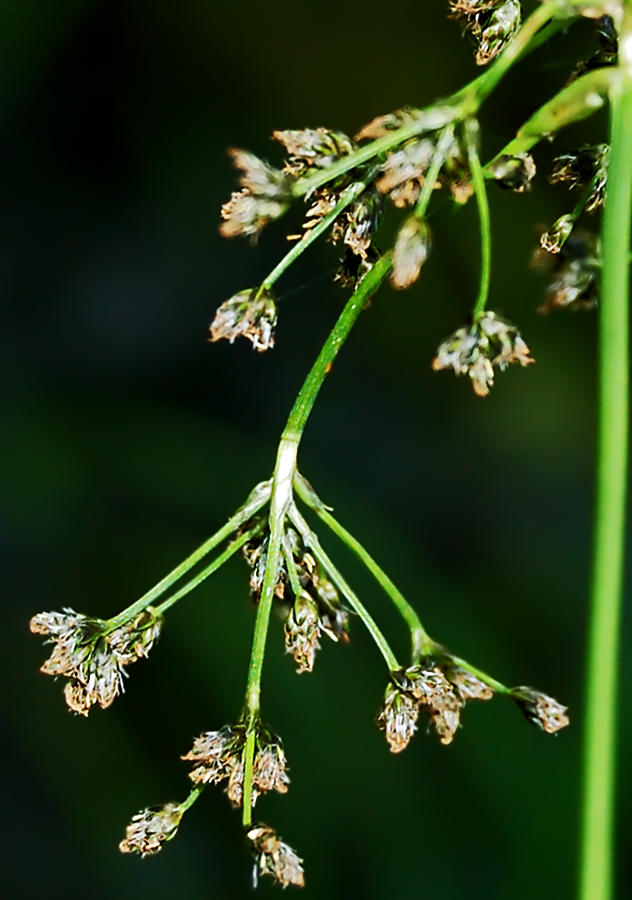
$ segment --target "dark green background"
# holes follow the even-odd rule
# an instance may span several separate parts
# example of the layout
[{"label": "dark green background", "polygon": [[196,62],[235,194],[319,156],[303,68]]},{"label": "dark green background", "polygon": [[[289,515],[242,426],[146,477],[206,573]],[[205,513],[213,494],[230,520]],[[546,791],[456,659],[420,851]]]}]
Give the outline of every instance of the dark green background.
[{"label": "dark green background", "polygon": [[[0,2],[0,283],[2,627],[2,877],[11,899],[249,898],[251,868],[242,846],[239,817],[220,790],[210,789],[187,816],[176,840],[154,859],[123,858],[116,849],[131,814],[145,806],[186,796],[186,765],[179,760],[197,734],[234,720],[241,706],[253,619],[244,564],[236,559],[169,615],[161,642],[131,673],[124,698],[83,720],[66,711],[59,684],[37,672],[46,652],[27,628],[31,614],[65,606],[106,618],[129,604],[223,522],[273,465],[275,444],[295,394],[346,297],[330,283],[337,252],[322,244],[283,278],[276,349],[261,356],[245,345],[208,345],[207,327],[219,302],[262,279],[286,247],[284,234],[298,229],[300,209],[264,233],[258,247],[218,237],[218,210],[236,184],[224,148],[246,147],[280,164],[280,148],[267,140],[274,128],[334,127],[352,134],[370,118],[406,104],[421,105],[458,88],[478,72],[443,0],[297,3],[136,0],[105,2]],[[374,722],[385,680],[383,662],[356,621],[350,647],[325,644],[313,675],[298,677],[283,651],[281,622],[273,621],[263,682],[265,718],[283,735],[293,778],[287,797],[265,797],[257,810],[306,858],[307,897],[454,900],[564,900],[573,896],[578,832],[580,749],[594,457],[595,315],[537,315],[544,283],[528,266],[539,228],[569,208],[570,198],[544,178],[552,155],[606,135],[603,114],[539,152],[540,176],[531,192],[521,197],[490,188],[494,244],[492,305],[519,323],[538,365],[500,375],[490,398],[478,400],[465,380],[429,369],[436,344],[463,322],[475,296],[479,257],[474,204],[436,226],[434,252],[415,288],[398,294],[385,286],[363,317],[325,385],[301,447],[301,469],[413,601],[434,637],[509,684],[533,684],[569,704],[573,724],[555,739],[533,728],[503,699],[469,706],[455,743],[446,749],[422,728],[404,755],[391,756]],[[484,156],[496,152],[531,111],[565,81],[577,55],[594,46],[589,24],[582,23],[513,72],[484,109]],[[408,636],[386,600],[342,548],[325,541],[403,658]],[[629,848],[630,730],[624,713],[618,798],[622,866]],[[628,709],[630,677],[625,657],[622,709]],[[381,243],[388,247],[396,218],[390,218]]]}]

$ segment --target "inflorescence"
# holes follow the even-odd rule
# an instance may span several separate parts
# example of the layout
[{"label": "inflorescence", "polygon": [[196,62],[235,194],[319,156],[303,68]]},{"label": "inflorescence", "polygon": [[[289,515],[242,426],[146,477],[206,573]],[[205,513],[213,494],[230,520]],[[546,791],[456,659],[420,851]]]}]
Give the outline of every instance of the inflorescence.
[{"label": "inflorescence", "polygon": [[[353,138],[326,128],[274,131],[287,156],[280,169],[243,150],[229,151],[240,174],[240,188],[221,209],[224,237],[248,236],[253,242],[300,197],[308,203],[305,221],[288,254],[260,284],[237,292],[219,307],[211,327],[211,340],[247,338],[259,352],[273,348],[278,309],[272,287],[294,260],[325,232],[342,253],[335,280],[353,293],[305,383],[283,433],[272,479],[257,485],[227,524],[142,598],[111,620],[92,618],[69,609],[34,615],[30,628],[55,645],[41,671],[66,678],[65,700],[72,711],[87,716],[94,704],[106,709],[122,691],[128,666],[147,655],[158,638],[166,611],[239,551],[248,565],[250,589],[256,617],[244,706],[233,723],[201,734],[182,758],[190,764],[191,791],[185,801],[150,807],[134,816],[119,847],[123,853],[155,854],[176,834],[184,814],[208,785],[222,785],[232,806],[242,809],[245,839],[258,875],[267,875],[283,886],[305,884],[301,858],[267,825],[252,822],[252,809],[262,794],[289,790],[288,766],[282,740],[260,717],[260,679],[272,606],[283,612],[285,646],[299,673],[311,673],[324,636],[339,644],[349,643],[352,617],[366,626],[387,666],[388,681],[377,722],[393,754],[405,750],[423,717],[444,745],[454,740],[465,704],[503,694],[515,703],[528,721],[551,735],[569,724],[566,708],[547,695],[526,687],[509,688],[444,649],[427,634],[416,612],[359,542],[338,522],[298,470],[296,460],[301,434],[322,381],[355,321],[386,276],[398,290],[416,283],[431,251],[430,206],[436,195],[460,207],[475,197],[481,226],[482,261],[479,294],[467,321],[439,346],[432,368],[468,375],[477,396],[488,395],[496,370],[534,362],[519,329],[488,307],[491,238],[486,180],[518,193],[528,190],[537,171],[530,148],[553,130],[588,114],[616,55],[617,1],[549,0],[522,26],[519,0],[454,0],[450,12],[476,42],[476,61],[490,67],[466,89],[426,110],[407,108],[375,118]],[[479,162],[477,110],[506,70],[546,28],[582,15],[595,19],[602,46],[599,55],[572,73],[568,86],[529,120],[511,143],[484,168]],[[544,308],[594,306],[599,294],[600,249],[598,238],[575,227],[580,216],[602,208],[608,170],[608,147],[601,143],[556,158],[550,180],[579,194],[575,207],[543,234],[537,260],[552,272]],[[399,662],[373,618],[325,551],[297,505],[299,499],[320,522],[351,548],[396,606],[411,632],[411,655],[405,666]],[[391,252],[381,254],[375,240],[389,202],[405,215]],[[171,594],[169,589],[200,564],[197,573]],[[228,546],[207,564],[202,562],[228,539]]]}]

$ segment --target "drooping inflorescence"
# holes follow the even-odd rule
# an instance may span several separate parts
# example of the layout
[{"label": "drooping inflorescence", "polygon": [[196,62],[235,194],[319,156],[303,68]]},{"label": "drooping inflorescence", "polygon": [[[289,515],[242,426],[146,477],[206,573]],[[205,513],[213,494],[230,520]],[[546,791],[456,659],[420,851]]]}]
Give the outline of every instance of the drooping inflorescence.
[{"label": "drooping inflorescence", "polygon": [[[465,324],[439,345],[432,367],[468,376],[478,397],[488,395],[496,373],[515,363],[524,368],[534,362],[518,327],[487,306],[491,280],[491,230],[486,181],[520,194],[531,188],[537,170],[531,150],[539,141],[600,107],[616,57],[617,0],[589,4],[584,0],[549,0],[523,25],[519,0],[454,0],[450,13],[476,41],[476,61],[487,70],[463,90],[425,110],[406,107],[373,119],[353,137],[326,128],[274,131],[286,157],[278,168],[244,150],[230,150],[241,184],[221,210],[223,237],[247,236],[255,243],[265,226],[280,218],[297,199],[307,203],[304,225],[284,259],[256,286],[240,290],[219,306],[211,326],[211,341],[247,338],[258,352],[274,347],[278,303],[273,287],[289,266],[322,234],[338,249],[337,283],[352,292],[300,393],[282,436],[272,478],[256,486],[245,503],[227,523],[143,597],[110,621],[67,610],[34,615],[30,627],[55,645],[41,671],[66,678],[65,698],[72,711],[85,715],[96,705],[107,708],[122,690],[127,667],[147,655],[160,634],[165,612],[239,551],[247,563],[255,623],[244,705],[231,724],[199,735],[183,758],[190,766],[191,791],[186,801],[150,807],[134,816],[119,847],[123,853],[155,854],[176,834],[185,812],[209,785],[221,785],[233,807],[241,808],[246,846],[254,859],[256,876],[268,875],[283,887],[304,885],[303,861],[268,825],[253,823],[252,809],[267,792],[287,793],[290,778],[283,742],[261,717],[261,674],[272,607],[282,613],[285,648],[300,673],[312,673],[325,636],[338,644],[349,644],[352,617],[366,627],[387,667],[388,682],[376,721],[393,753],[403,752],[423,721],[445,746],[454,740],[466,704],[504,694],[516,704],[529,722],[552,734],[570,724],[565,707],[547,695],[527,687],[509,688],[446,650],[427,634],[416,611],[360,543],[338,522],[297,468],[297,454],[302,432],[322,382],[354,324],[381,283],[388,278],[396,290],[416,283],[432,249],[431,215],[435,199],[459,209],[473,199],[478,209],[481,237],[481,274],[477,300],[464,313]],[[583,16],[596,19],[602,54],[572,74],[569,84],[524,124],[513,140],[484,167],[479,160],[478,110],[507,69],[538,42],[547,28]],[[574,208],[543,234],[537,260],[549,268],[551,277],[544,308],[593,306],[597,301],[600,283],[600,239],[575,227],[580,216],[603,208],[608,175],[609,147],[600,143],[558,156],[549,181],[568,187],[578,198]],[[411,656],[402,666],[368,609],[343,576],[299,508],[299,502],[356,555],[398,609],[411,633]],[[375,240],[390,203],[391,213],[402,217],[392,249],[380,253]],[[191,578],[170,594],[171,588],[195,568]]]}]

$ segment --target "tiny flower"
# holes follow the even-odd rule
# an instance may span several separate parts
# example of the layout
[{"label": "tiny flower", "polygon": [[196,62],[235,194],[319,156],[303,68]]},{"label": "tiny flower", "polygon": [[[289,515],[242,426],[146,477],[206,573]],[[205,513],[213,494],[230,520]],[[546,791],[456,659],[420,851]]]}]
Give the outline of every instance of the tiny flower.
[{"label": "tiny flower", "polygon": [[[254,537],[243,546],[242,551],[244,557],[251,568],[250,587],[254,599],[258,602],[261,593],[267,559],[267,552],[269,537],[269,532],[262,537]],[[287,580],[284,559],[280,555],[277,568],[277,579],[275,587],[275,596],[280,599],[284,599]]]},{"label": "tiny flower", "polygon": [[173,803],[168,803],[162,806],[151,807],[133,816],[131,823],[126,830],[126,838],[119,843],[119,850],[124,853],[138,852],[143,857],[154,854],[160,851],[163,843],[172,839],[177,832],[183,813],[180,805]]},{"label": "tiny flower", "polygon": [[568,238],[557,255],[540,250],[535,253],[534,262],[535,267],[551,270],[551,278],[547,287],[547,298],[540,311],[546,314],[555,308],[590,309],[596,306],[599,299],[601,263],[601,246],[598,237],[589,233],[573,231],[572,235]]},{"label": "tiny flower", "polygon": [[386,689],[384,703],[377,720],[378,727],[384,732],[392,753],[399,753],[405,749],[416,729],[416,723],[418,716],[418,706],[413,697],[403,691],[400,687],[390,683]]},{"label": "tiny flower", "polygon": [[233,237],[239,235],[252,235],[254,240],[266,224],[282,215],[288,207],[291,197],[291,180],[287,174],[273,168],[253,154],[240,150],[230,150],[234,165],[244,173],[239,180],[243,191],[233,193],[230,200],[222,207],[221,214],[224,221],[220,229],[221,234],[226,237]]},{"label": "tiny flower", "polygon": [[394,287],[401,289],[406,288],[417,280],[422,266],[428,255],[431,240],[429,229],[425,221],[415,216],[410,216],[399,231],[393,254],[393,268],[391,276],[391,281]]},{"label": "tiny flower", "polygon": [[374,236],[378,228],[383,210],[383,200],[375,190],[370,189],[363,192],[354,203],[350,206],[337,218],[332,231],[331,239],[334,244],[341,240],[355,254],[361,257],[366,258]]},{"label": "tiny flower", "polygon": [[274,331],[277,321],[276,307],[271,290],[259,292],[257,288],[242,291],[223,303],[218,309],[210,329],[212,342],[225,338],[232,343],[236,337],[243,336],[252,342],[254,350],[263,351],[274,347]]},{"label": "tiny flower", "polygon": [[256,861],[256,873],[260,875],[269,875],[284,887],[292,884],[300,887],[304,887],[304,871],[301,865],[303,861],[288,845],[282,842],[274,830],[268,826],[259,823],[249,829],[246,836]]},{"label": "tiny flower", "polygon": [[609,147],[606,143],[592,146],[586,144],[573,153],[564,155],[556,158],[553,163],[553,169],[549,179],[550,184],[567,184],[570,190],[579,189],[583,190],[594,181],[591,191],[584,208],[588,212],[593,212],[603,205],[608,173]]},{"label": "tiny flower", "polygon": [[539,727],[548,733],[554,733],[569,724],[569,719],[566,714],[567,708],[552,698],[542,693],[526,687],[519,687],[511,690],[510,695],[518,705],[527,720],[531,723]]},{"label": "tiny flower", "polygon": [[379,254],[374,248],[370,247],[363,256],[357,255],[348,248],[334,279],[342,288],[347,288],[354,290],[373,267],[379,258]]},{"label": "tiny flower", "polygon": [[241,760],[241,753],[245,744],[245,735],[243,729],[224,726],[218,731],[205,733],[195,739],[192,749],[182,759],[194,762],[195,766],[188,775],[195,784],[212,784],[217,783],[229,776],[234,758]]},{"label": "tiny flower", "polygon": [[527,153],[521,153],[514,156],[505,154],[496,158],[488,167],[489,171],[500,187],[520,193],[528,189],[536,173],[536,167],[532,156]]},{"label": "tiny flower", "polygon": [[382,166],[383,173],[375,184],[378,190],[384,193],[388,193],[404,185],[408,185],[408,192],[419,192],[420,186],[419,182],[430,165],[436,149],[435,142],[427,137],[409,142],[399,149],[390,154],[386,161]]},{"label": "tiny flower", "polygon": [[419,135],[425,131],[432,131],[442,128],[455,118],[455,108],[447,106],[443,107],[438,106],[428,110],[421,110],[407,107],[385,115],[377,117],[365,126],[361,130],[355,137],[356,142],[365,139],[374,140],[385,136],[400,128],[413,123],[417,123]]},{"label": "tiny flower", "polygon": [[286,651],[292,654],[298,666],[298,672],[312,672],[316,650],[321,648],[318,640],[320,633],[320,618],[317,605],[308,592],[304,591],[296,597],[287,619],[285,626],[285,637]]},{"label": "tiny flower", "polygon": [[41,668],[42,672],[55,676],[64,676],[70,679],[65,688],[64,693],[67,704],[72,711],[87,716],[91,707],[97,703],[106,709],[123,690],[124,667],[146,656],[160,633],[162,620],[149,608],[125,625],[108,632],[104,621],[88,617],[68,608],[61,613],[40,613],[30,621],[31,632],[46,635],[55,645],[50,657]]},{"label": "tiny flower", "polygon": [[355,149],[355,144],[348,136],[341,132],[331,131],[325,128],[312,129],[277,131],[273,132],[273,138],[283,144],[289,156],[289,161],[286,166],[285,171],[296,176],[306,174],[308,167],[326,168],[343,156],[347,155]]},{"label": "tiny flower", "polygon": [[470,700],[490,700],[493,696],[494,692],[492,688],[469,671],[457,665],[451,664],[447,664],[444,668],[445,676],[463,701]]},{"label": "tiny flower", "polygon": [[452,368],[457,375],[469,374],[475,393],[479,396],[487,396],[494,380],[493,367],[497,366],[502,372],[510,363],[520,363],[523,367],[535,361],[529,356],[529,349],[516,328],[498,314],[487,311],[468,328],[459,329],[439,347],[432,366],[435,371]]},{"label": "tiny flower", "polygon": [[463,701],[455,693],[452,685],[441,669],[430,660],[426,660],[424,663],[408,668],[404,674],[408,682],[407,688],[410,693],[429,716],[432,723],[443,744],[447,745],[452,741],[460,722],[460,709]]},{"label": "tiny flower", "polygon": [[478,65],[486,65],[500,53],[519,28],[521,19],[521,8],[518,0],[457,0],[451,3],[451,16],[462,22],[465,30],[470,32],[478,43],[476,61]]},{"label": "tiny flower", "polygon": [[566,214],[557,219],[549,231],[542,234],[540,240],[540,244],[545,251],[556,254],[559,253],[572,231],[575,223],[575,217],[569,214]]}]

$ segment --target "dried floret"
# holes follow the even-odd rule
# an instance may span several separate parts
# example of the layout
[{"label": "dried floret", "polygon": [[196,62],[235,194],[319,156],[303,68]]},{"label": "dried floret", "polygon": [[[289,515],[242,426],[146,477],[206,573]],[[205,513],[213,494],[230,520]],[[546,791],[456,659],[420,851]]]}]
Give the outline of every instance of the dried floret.
[{"label": "dried floret", "polygon": [[528,721],[548,733],[554,733],[561,729],[569,724],[569,719],[566,714],[567,708],[551,697],[527,687],[520,687],[511,690],[510,695],[517,704]]},{"label": "dried floret", "polygon": [[183,815],[183,810],[179,804],[168,803],[161,806],[150,807],[133,816],[131,823],[126,830],[126,838],[119,843],[119,850],[124,853],[138,852],[143,857],[154,854],[160,851],[163,843],[172,839],[176,834]]},{"label": "dried floret", "polygon": [[359,256],[347,248],[339,269],[335,276],[334,281],[344,288],[355,290],[364,278],[371,270],[380,256],[379,252],[373,247],[369,247],[363,256]]},{"label": "dried floret", "polygon": [[520,193],[528,189],[536,173],[536,167],[533,157],[526,152],[515,155],[504,154],[497,157],[487,168],[500,187]]},{"label": "dried floret", "polygon": [[446,677],[460,697],[462,701],[473,700],[488,700],[492,698],[494,693],[493,689],[471,672],[458,665],[450,663],[443,666],[443,670]]},{"label": "dried floret", "polygon": [[494,380],[494,367],[498,367],[502,372],[510,363],[518,363],[524,366],[535,361],[529,356],[529,349],[515,326],[497,314],[487,311],[477,318],[470,327],[459,329],[439,347],[432,366],[435,371],[452,368],[457,375],[469,374],[475,393],[479,396],[487,396]]},{"label": "dried floret", "polygon": [[264,351],[274,346],[274,332],[277,321],[276,305],[271,290],[259,292],[257,288],[243,290],[219,306],[210,329],[212,342],[227,338],[231,343],[240,335],[251,341],[255,350]]},{"label": "dried floret", "polygon": [[77,613],[67,607],[63,612],[40,613],[30,621],[31,632],[47,635],[55,646],[50,657],[41,668],[42,672],[55,676],[63,676],[69,679],[64,691],[67,704],[72,711],[86,716],[95,703],[106,709],[123,690],[124,667],[146,656],[160,633],[162,619],[149,608],[121,627],[108,632],[106,622]]},{"label": "dried floret", "polygon": [[255,875],[270,875],[284,887],[292,884],[300,887],[304,887],[304,871],[301,865],[303,861],[290,846],[282,842],[274,830],[268,826],[261,824],[257,824],[249,829],[246,836],[256,861]]},{"label": "dried floret", "polygon": [[391,277],[391,281],[394,287],[400,289],[406,288],[416,281],[419,276],[422,265],[426,260],[429,252],[431,241],[430,231],[425,221],[415,216],[410,216],[399,231],[393,253],[393,265]]},{"label": "dried floret", "polygon": [[436,150],[435,142],[429,138],[424,138],[411,141],[389,155],[382,167],[382,174],[376,183],[378,190],[386,194],[396,188],[406,186],[410,193],[413,189],[410,183],[416,184],[418,191],[421,179],[431,163]]},{"label": "dried floret", "polygon": [[321,632],[319,610],[308,592],[304,591],[296,597],[285,624],[285,642],[287,652],[292,654],[298,666],[299,673],[312,671],[316,652],[320,648],[319,637]]},{"label": "dried floret", "polygon": [[288,152],[289,160],[285,168],[285,172],[297,176],[306,174],[308,167],[326,168],[343,156],[350,154],[355,148],[355,144],[346,134],[324,128],[312,129],[277,131],[273,132],[273,138],[282,143]]},{"label": "dried floret", "polygon": [[409,668],[404,672],[407,680],[407,689],[420,706],[428,715],[443,744],[450,744],[460,723],[460,710],[462,703],[460,698],[455,692],[452,685],[443,672],[432,660],[427,660]]},{"label": "dried floret", "polygon": [[383,202],[379,193],[373,189],[367,189],[337,218],[332,231],[331,239],[334,244],[341,240],[354,254],[366,259],[374,236],[379,226],[383,209]]},{"label": "dried floret", "polygon": [[557,219],[549,231],[542,234],[540,238],[540,244],[545,251],[555,254],[559,253],[572,232],[575,222],[575,217],[569,213]]},{"label": "dried floret", "polygon": [[385,115],[379,116],[363,127],[355,137],[356,142],[367,138],[371,140],[380,138],[390,134],[397,129],[410,125],[415,124],[417,133],[440,129],[454,119],[456,110],[452,107],[447,106],[443,107],[434,107],[428,110],[421,110],[407,107]]},{"label": "dried floret", "polygon": [[518,0],[457,0],[451,3],[451,16],[461,23],[465,31],[469,32],[477,43],[476,61],[478,65],[485,65],[495,58],[504,48],[520,27],[521,17],[521,7]]},{"label": "dried floret", "polygon": [[415,732],[418,715],[418,704],[409,693],[404,692],[398,685],[389,684],[386,690],[384,702],[377,719],[378,727],[384,732],[392,753],[398,753],[404,750]]}]

